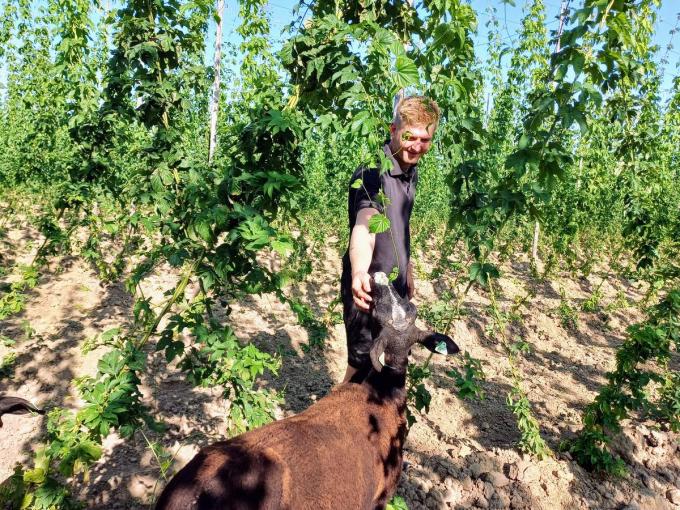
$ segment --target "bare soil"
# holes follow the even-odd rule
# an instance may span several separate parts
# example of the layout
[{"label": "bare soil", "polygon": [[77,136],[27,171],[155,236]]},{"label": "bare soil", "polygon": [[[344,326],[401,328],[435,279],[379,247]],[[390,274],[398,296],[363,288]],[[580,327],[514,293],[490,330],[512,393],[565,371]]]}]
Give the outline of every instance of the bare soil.
[{"label": "bare soil", "polygon": [[[680,448],[678,435],[637,420],[627,421],[616,445],[630,469],[626,479],[604,479],[583,470],[568,456],[560,453],[540,461],[517,451],[519,431],[505,400],[511,385],[506,354],[489,329],[489,295],[472,289],[465,301],[466,317],[455,322],[451,333],[462,348],[483,362],[485,400],[458,399],[453,381],[445,371],[462,365],[462,359],[433,358],[433,377],[426,383],[434,398],[428,415],[419,415],[405,446],[407,463],[398,491],[412,509],[512,508],[517,509],[680,509]],[[523,255],[503,265],[498,305],[505,310],[532,288],[535,294],[510,330],[533,346],[521,363],[527,392],[543,436],[553,450],[580,429],[582,411],[605,382],[605,373],[614,367],[615,351],[625,338],[625,327],[644,318],[634,305],[643,295],[630,281],[611,278],[603,285],[603,307],[625,297],[629,303],[607,312],[584,313],[581,308],[605,273],[597,270],[588,279],[575,279],[565,273],[546,283],[533,278]],[[17,357],[10,375],[0,376],[0,392],[23,397],[48,409],[58,406],[76,409],[81,403],[72,383],[75,377],[94,374],[101,349],[82,355],[83,342],[112,327],[130,325],[132,301],[121,283],[103,286],[94,270],[78,258],[63,257],[53,260],[29,295],[26,310],[0,323],[0,333],[17,341],[13,346],[0,345],[0,358],[13,351]],[[343,376],[346,360],[345,333],[341,324],[332,325],[325,349],[308,348],[308,331],[298,325],[294,314],[273,296],[253,296],[233,306],[231,321],[240,339],[282,356],[281,372],[261,382],[284,392],[280,416],[298,413],[326,394]],[[143,389],[146,402],[169,427],[161,441],[175,456],[176,469],[191,459],[199,447],[224,436],[227,404],[217,390],[193,389],[173,365],[167,365],[161,355],[149,352],[150,362]],[[89,509],[131,509],[149,506],[162,487],[158,466],[141,433],[124,442],[114,433],[106,440],[104,457],[94,466],[79,495]],[[45,417],[6,414],[0,436],[0,482],[8,478],[17,462],[29,463],[45,432]],[[337,295],[340,270],[339,247],[330,241],[310,278],[288,290],[322,316]],[[29,262],[40,241],[38,233],[24,225],[13,225],[0,240],[0,262],[4,267]],[[439,254],[418,253],[416,305],[440,300],[446,282],[429,277]],[[163,268],[145,281],[145,294],[159,301],[178,279],[170,268]],[[563,328],[558,311],[561,290],[577,314],[576,326]],[[414,348],[412,363],[423,363],[427,354]],[[0,283],[13,280],[9,274]]]}]

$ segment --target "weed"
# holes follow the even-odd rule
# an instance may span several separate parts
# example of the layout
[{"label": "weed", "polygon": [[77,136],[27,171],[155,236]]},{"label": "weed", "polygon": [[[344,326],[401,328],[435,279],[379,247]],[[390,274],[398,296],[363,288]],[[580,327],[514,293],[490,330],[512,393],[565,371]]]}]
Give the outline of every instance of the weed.
[{"label": "weed", "polygon": [[419,309],[419,317],[423,319],[434,331],[444,331],[452,316],[456,315],[455,306],[446,298],[431,303],[424,303]]},{"label": "weed", "polygon": [[591,295],[587,300],[583,302],[581,307],[584,312],[597,312],[601,307],[600,305],[602,297],[602,292],[601,288],[597,288]]},{"label": "weed", "polygon": [[20,324],[20,327],[23,333],[24,339],[27,340],[31,339],[34,335],[36,331],[35,330],[31,325],[29,321],[27,320],[22,320]]},{"label": "weed", "polygon": [[325,347],[325,341],[328,336],[328,329],[325,324],[317,319],[314,313],[309,306],[295,299],[286,297],[281,294],[283,300],[288,303],[292,311],[296,314],[299,324],[307,330],[309,338],[308,348],[303,346],[303,350],[315,347],[320,348]]},{"label": "weed", "polygon": [[15,352],[10,352],[4,356],[0,362],[0,379],[5,378],[11,378],[13,371],[14,365],[16,361],[17,356]]},{"label": "weed", "polygon": [[343,316],[342,307],[338,308],[338,305],[342,305],[342,299],[339,294],[335,299],[330,302],[322,318],[322,322],[328,327],[339,324],[343,324]]},{"label": "weed", "polygon": [[278,343],[276,347],[276,352],[279,358],[294,357],[296,354],[296,352],[288,347],[281,343]]},{"label": "weed", "polygon": [[16,341],[11,338],[7,336],[3,335],[0,334],[0,344],[1,344],[6,347],[10,347],[14,345],[15,345]]},{"label": "weed", "polygon": [[611,312],[624,309],[630,307],[631,305],[623,290],[618,290],[615,299],[605,307],[606,312]]},{"label": "weed", "polygon": [[26,300],[25,295],[13,289],[12,291],[0,297],[0,320],[3,320],[10,316],[20,312],[24,309]]},{"label": "weed", "polygon": [[[540,435],[539,424],[533,414],[529,400],[522,386],[523,375],[519,365],[519,357],[530,351],[531,345],[521,337],[511,343],[506,334],[507,320],[508,314],[500,311],[498,307],[493,284],[488,286],[491,300],[491,311],[494,322],[497,326],[500,339],[508,355],[508,361],[512,382],[512,386],[506,398],[506,403],[515,416],[521,436],[518,446],[521,450],[541,458],[550,454],[550,449]],[[528,292],[526,297],[517,302],[511,310],[511,314],[517,314],[520,306],[526,303],[532,293]]]},{"label": "weed", "polygon": [[481,386],[481,382],[485,380],[485,375],[483,371],[482,365],[480,360],[474,358],[466,351],[464,354],[464,361],[463,370],[459,371],[455,369],[450,370],[445,373],[449,376],[453,378],[458,389],[458,396],[463,399],[476,398],[482,400],[486,396]]},{"label": "weed", "polygon": [[175,455],[167,450],[157,441],[150,441],[143,430],[141,432],[159,468],[160,474],[163,480],[168,480],[168,474],[173,462]]},{"label": "weed", "polygon": [[680,432],[680,372],[667,370],[664,375],[664,379],[661,388],[659,403],[656,412],[658,418],[663,421],[669,423],[671,429],[675,432]]},{"label": "weed", "polygon": [[560,297],[561,295],[560,303],[556,310],[560,320],[562,327],[568,330],[576,330],[578,326],[578,312],[570,305],[563,287],[560,291]]},{"label": "weed", "polygon": [[395,495],[392,499],[387,505],[386,510],[409,510],[408,506],[404,499],[400,496]]},{"label": "weed", "polygon": [[[612,437],[621,430],[621,421],[627,418],[632,411],[651,409],[657,416],[670,422],[672,428],[680,428],[680,377],[668,371],[663,375],[655,371],[641,369],[646,362],[653,360],[665,368],[671,357],[671,347],[680,347],[680,290],[673,290],[658,304],[651,309],[647,321],[628,327],[628,337],[616,353],[616,369],[608,375],[608,382],[585,410],[583,418],[584,428],[574,440],[561,444],[562,448],[568,450],[584,468],[616,475],[625,475],[625,464],[610,451],[609,446]],[[650,402],[649,383],[661,384],[661,395],[658,403]]]},{"label": "weed", "polygon": [[414,409],[419,412],[425,411],[427,414],[431,401],[431,395],[425,386],[424,381],[431,376],[431,372],[429,368],[429,359],[423,366],[413,365],[408,365],[407,404],[406,414],[408,426],[411,427],[416,421],[415,414],[412,409]]}]

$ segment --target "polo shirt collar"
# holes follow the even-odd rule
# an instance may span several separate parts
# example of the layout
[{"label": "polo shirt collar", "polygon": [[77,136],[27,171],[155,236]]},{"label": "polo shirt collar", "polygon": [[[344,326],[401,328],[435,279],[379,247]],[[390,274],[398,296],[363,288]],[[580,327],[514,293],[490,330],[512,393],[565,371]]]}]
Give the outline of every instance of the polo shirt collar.
[{"label": "polo shirt collar", "polygon": [[390,176],[394,177],[398,177],[407,179],[411,179],[415,173],[416,169],[416,165],[411,166],[408,171],[404,171],[400,166],[398,162],[392,154],[388,141],[384,146],[383,149],[386,155],[392,163],[392,168],[388,172]]}]

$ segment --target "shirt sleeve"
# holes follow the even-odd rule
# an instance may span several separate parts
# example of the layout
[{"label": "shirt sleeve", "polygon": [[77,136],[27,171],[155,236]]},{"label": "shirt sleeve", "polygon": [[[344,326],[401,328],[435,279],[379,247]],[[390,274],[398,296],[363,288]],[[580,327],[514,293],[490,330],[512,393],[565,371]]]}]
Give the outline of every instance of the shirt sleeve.
[{"label": "shirt sleeve", "polygon": [[[374,208],[383,214],[383,208],[378,199],[378,194],[381,188],[380,181],[380,176],[377,169],[373,169],[359,168],[353,175],[350,181],[350,188],[349,192],[350,198],[350,205],[357,214],[361,209],[370,208]],[[361,181],[361,185],[354,184],[359,180]]]}]

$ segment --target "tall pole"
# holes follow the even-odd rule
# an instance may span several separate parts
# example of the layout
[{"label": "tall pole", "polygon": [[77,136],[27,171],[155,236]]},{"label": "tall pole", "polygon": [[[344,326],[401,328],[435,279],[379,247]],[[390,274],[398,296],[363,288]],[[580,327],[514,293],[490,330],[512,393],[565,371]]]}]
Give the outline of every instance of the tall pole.
[{"label": "tall pole", "polygon": [[222,33],[222,28],[224,9],[224,0],[216,0],[216,7],[217,19],[215,40],[214,61],[214,77],[211,106],[210,107],[210,123],[209,146],[209,151],[208,164],[212,163],[213,158],[217,142],[217,124],[219,107],[220,91],[221,65]]},{"label": "tall pole", "polygon": [[561,45],[561,36],[563,32],[564,24],[565,23],[569,6],[570,0],[562,0],[561,4],[560,13],[560,17],[556,44],[555,53],[559,53],[561,48],[560,43]]}]

